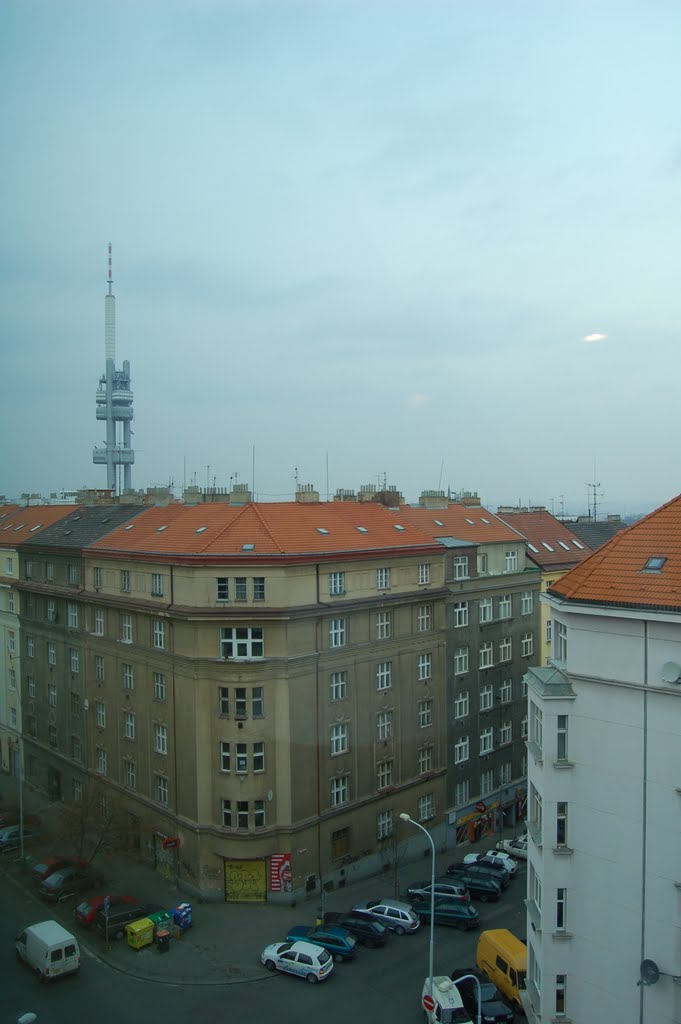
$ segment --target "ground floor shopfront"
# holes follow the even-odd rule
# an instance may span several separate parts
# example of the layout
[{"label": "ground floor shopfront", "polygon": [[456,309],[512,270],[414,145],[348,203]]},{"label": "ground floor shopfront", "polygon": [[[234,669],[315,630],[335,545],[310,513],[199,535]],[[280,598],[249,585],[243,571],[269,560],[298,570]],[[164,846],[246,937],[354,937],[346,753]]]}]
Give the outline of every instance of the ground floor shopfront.
[{"label": "ground floor shopfront", "polygon": [[514,829],[526,816],[527,791],[525,784],[507,786],[502,790],[470,805],[447,813],[447,849],[482,841],[495,842],[507,832]]}]

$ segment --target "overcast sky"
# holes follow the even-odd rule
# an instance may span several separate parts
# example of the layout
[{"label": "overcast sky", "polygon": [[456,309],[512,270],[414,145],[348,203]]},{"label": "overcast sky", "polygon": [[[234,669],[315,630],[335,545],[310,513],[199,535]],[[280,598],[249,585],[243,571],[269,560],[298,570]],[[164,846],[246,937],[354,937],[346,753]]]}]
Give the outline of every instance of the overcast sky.
[{"label": "overcast sky", "polygon": [[423,489],[477,490],[488,505],[529,500],[575,513],[587,510],[587,483],[597,481],[601,511],[652,508],[681,490],[677,476],[681,217],[681,6],[671,0],[502,0],[306,0],[4,0],[0,6],[1,207],[0,240],[0,494],[106,485],[106,467],[92,465],[92,447],[104,442],[104,424],[95,420],[95,391],[104,366],[104,300],[108,241],[113,243],[118,363],[130,359],[135,400],[133,485],[201,483],[253,482],[260,500],[292,497],[297,477],[325,493],[386,480],[414,501]]}]

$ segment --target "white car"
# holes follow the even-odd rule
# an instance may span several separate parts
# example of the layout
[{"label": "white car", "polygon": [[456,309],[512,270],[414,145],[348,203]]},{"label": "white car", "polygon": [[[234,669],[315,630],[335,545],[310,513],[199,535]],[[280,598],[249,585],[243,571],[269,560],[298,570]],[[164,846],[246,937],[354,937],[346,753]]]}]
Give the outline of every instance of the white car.
[{"label": "white car", "polygon": [[487,862],[505,868],[511,876],[516,875],[518,868],[518,863],[507,853],[496,850],[492,850],[483,855],[479,854],[469,854],[464,857],[464,864],[482,863]]},{"label": "white car", "polygon": [[527,848],[528,844],[527,835],[525,834],[513,839],[509,839],[503,840],[497,844],[497,850],[505,852],[515,859],[527,859]]},{"label": "white car", "polygon": [[288,941],[275,943],[268,945],[261,955],[261,962],[271,971],[278,970],[304,977],[309,983],[313,983],[324,980],[329,977],[333,969],[333,960],[330,953],[325,949],[315,944],[301,940],[293,942]]}]

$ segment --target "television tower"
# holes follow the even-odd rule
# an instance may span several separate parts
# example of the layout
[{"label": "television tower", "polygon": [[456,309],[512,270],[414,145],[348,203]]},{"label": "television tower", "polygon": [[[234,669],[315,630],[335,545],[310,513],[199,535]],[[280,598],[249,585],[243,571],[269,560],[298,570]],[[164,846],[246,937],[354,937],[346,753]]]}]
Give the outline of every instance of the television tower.
[{"label": "television tower", "polygon": [[123,361],[121,370],[115,369],[115,297],[112,291],[112,245],[108,245],[108,292],[105,297],[105,372],[100,379],[96,397],[96,419],[106,421],[106,442],[104,447],[94,447],[93,452],[93,463],[107,465],[107,488],[115,494],[121,494],[120,475],[116,472],[119,466],[123,466],[123,490],[131,490],[131,468],[134,463],[134,452],[131,445],[131,423],[133,416],[133,397],[130,378],[130,365],[127,360]]}]

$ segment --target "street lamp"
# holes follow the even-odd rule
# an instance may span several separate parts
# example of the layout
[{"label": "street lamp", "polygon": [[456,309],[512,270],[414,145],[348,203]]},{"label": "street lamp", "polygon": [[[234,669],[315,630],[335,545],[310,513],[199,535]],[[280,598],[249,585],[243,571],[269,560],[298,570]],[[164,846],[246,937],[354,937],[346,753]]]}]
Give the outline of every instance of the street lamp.
[{"label": "street lamp", "polygon": [[402,812],[399,816],[402,820],[410,823],[422,831],[427,837],[431,845],[432,853],[431,878],[430,932],[429,947],[429,994],[432,1003],[433,995],[433,967],[434,945],[434,916],[435,894],[435,867],[436,853],[434,841],[428,830],[419,823],[412,819],[408,813]]}]

